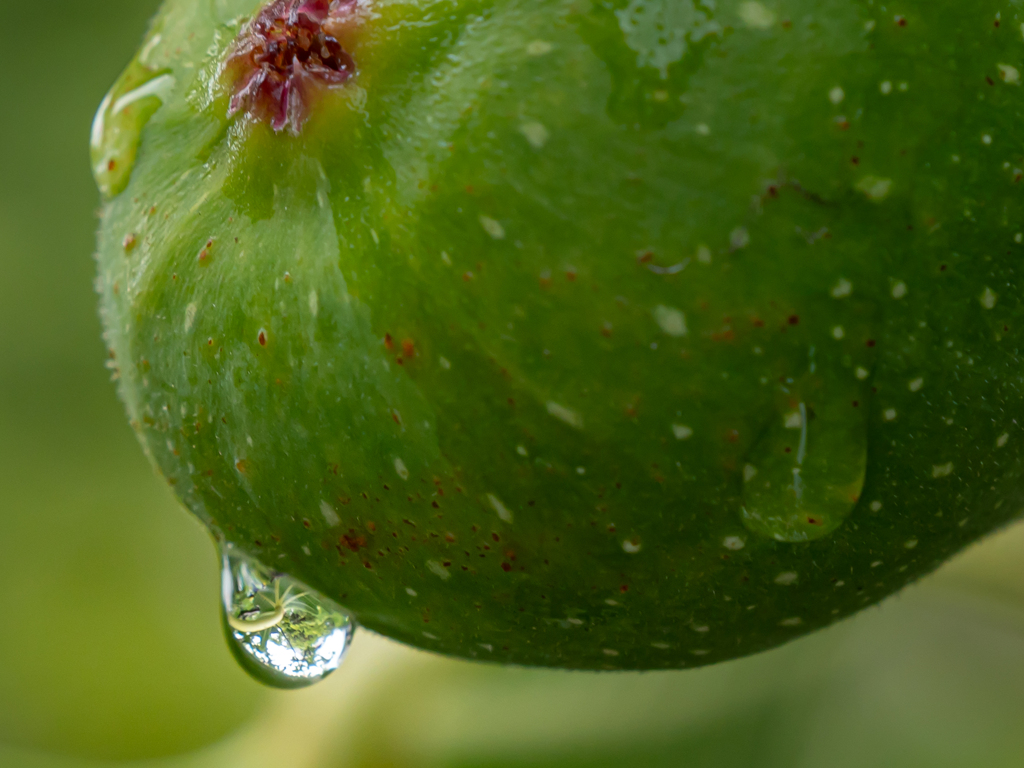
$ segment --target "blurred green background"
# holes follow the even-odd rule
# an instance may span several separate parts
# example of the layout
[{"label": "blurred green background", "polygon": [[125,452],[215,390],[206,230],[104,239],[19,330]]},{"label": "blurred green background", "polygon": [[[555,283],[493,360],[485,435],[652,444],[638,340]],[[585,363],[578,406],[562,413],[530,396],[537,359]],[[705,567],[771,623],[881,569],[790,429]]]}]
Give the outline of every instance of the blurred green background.
[{"label": "blurred green background", "polygon": [[341,672],[313,690],[286,693],[264,690],[237,669],[221,638],[217,602],[217,569],[211,543],[149,469],[128,428],[106,371],[92,285],[92,244],[98,198],[88,170],[87,143],[92,112],[136,47],[157,0],[52,0],[47,3],[0,0],[5,31],[0,57],[0,513],[0,768],[99,766],[360,768],[609,768],[620,766],[957,766],[1024,766],[1024,527],[991,537],[923,583],[842,625],[761,656],[693,672],[600,675],[486,667],[429,656],[362,632]]}]

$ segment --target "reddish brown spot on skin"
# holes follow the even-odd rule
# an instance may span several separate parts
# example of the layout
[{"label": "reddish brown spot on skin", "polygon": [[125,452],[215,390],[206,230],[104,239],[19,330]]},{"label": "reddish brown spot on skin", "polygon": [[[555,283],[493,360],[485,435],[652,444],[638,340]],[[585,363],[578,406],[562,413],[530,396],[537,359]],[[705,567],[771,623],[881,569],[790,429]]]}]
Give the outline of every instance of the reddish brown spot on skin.
[{"label": "reddish brown spot on skin", "polygon": [[788,30],[792,28],[792,24],[791,20],[787,19],[783,19],[785,20],[782,20],[781,24],[784,29]]},{"label": "reddish brown spot on skin", "polygon": [[367,529],[371,532],[375,532],[376,530],[376,526],[374,522],[369,520],[366,524]]},{"label": "reddish brown spot on skin", "polygon": [[342,535],[339,540],[340,545],[348,549],[354,553],[359,551],[360,548],[366,546],[366,538],[363,536],[355,536],[354,531],[350,531],[350,533]]},{"label": "reddish brown spot on skin", "polygon": [[465,282],[470,282],[474,277],[473,273],[469,271],[468,271],[464,273],[462,277]]},{"label": "reddish brown spot on skin", "polygon": [[236,462],[236,468],[238,472],[242,474],[246,474],[249,466],[248,461],[244,459],[241,459]]},{"label": "reddish brown spot on skin", "polygon": [[406,338],[401,343],[402,349],[404,356],[410,358],[414,356],[415,352],[414,340]]},{"label": "reddish brown spot on skin", "polygon": [[852,407],[859,407],[859,402],[855,400],[856,401],[852,401]]},{"label": "reddish brown spot on skin", "polygon": [[860,161],[858,157],[855,156],[851,158],[851,163],[856,166],[859,165]]},{"label": "reddish brown spot on skin", "polygon": [[136,244],[136,237],[134,233],[129,233],[125,235],[122,244],[123,248],[126,253],[130,253],[134,248]]},{"label": "reddish brown spot on skin", "polygon": [[112,172],[116,169],[117,165],[115,160],[111,159],[107,164],[107,168],[108,172]]},{"label": "reddish brown spot on skin", "polygon": [[357,0],[276,0],[265,7],[240,34],[222,69],[232,91],[228,115],[232,116],[243,111],[256,121],[268,122],[275,132],[286,129],[297,136],[309,116],[313,102],[325,91],[341,87],[356,74],[355,62],[337,39],[361,21]]},{"label": "reddish brown spot on skin", "polygon": [[624,593],[628,592],[629,587],[625,584],[622,584],[619,589],[620,593]]},{"label": "reddish brown spot on skin", "polygon": [[512,567],[510,563],[506,562],[502,562],[501,567],[503,571],[507,572],[511,571]]},{"label": "reddish brown spot on skin", "polygon": [[607,338],[611,337],[612,333],[612,326],[610,322],[605,322],[602,326],[600,331],[602,335]]},{"label": "reddish brown spot on skin", "polygon": [[790,315],[787,320],[790,325],[795,325],[799,323],[799,317],[796,315]]},{"label": "reddish brown spot on skin", "polygon": [[907,22],[905,17],[900,16],[896,16],[895,21],[896,25],[900,27],[907,27]]},{"label": "reddish brown spot on skin", "polygon": [[726,435],[726,440],[731,443],[735,443],[739,440],[739,435],[738,430],[730,430]]},{"label": "reddish brown spot on skin", "polygon": [[268,342],[266,331],[261,329],[258,334],[258,342],[262,347],[266,347]]},{"label": "reddish brown spot on skin", "polygon": [[872,348],[874,347],[876,343],[874,339],[869,339],[866,343],[866,347]]}]

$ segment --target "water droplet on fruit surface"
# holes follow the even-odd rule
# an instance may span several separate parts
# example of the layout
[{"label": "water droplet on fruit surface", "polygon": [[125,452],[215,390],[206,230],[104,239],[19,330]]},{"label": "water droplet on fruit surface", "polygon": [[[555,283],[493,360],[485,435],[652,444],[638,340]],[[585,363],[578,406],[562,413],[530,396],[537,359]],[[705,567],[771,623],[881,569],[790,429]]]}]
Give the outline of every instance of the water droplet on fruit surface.
[{"label": "water droplet on fruit surface", "polygon": [[336,670],[344,658],[356,627],[355,621],[342,607],[288,575],[276,572],[229,543],[222,546],[222,604],[225,630],[231,651],[244,669],[257,681],[276,688],[301,688],[318,682]]},{"label": "water droplet on fruit surface", "polygon": [[810,541],[826,536],[840,526],[856,505],[863,486],[867,460],[867,408],[857,387],[839,386],[826,392],[820,382],[809,377],[790,389],[791,399],[785,400],[753,445],[745,463],[746,470],[742,473],[742,521],[751,532],[786,542]]},{"label": "water droplet on fruit surface", "polygon": [[117,195],[127,186],[135,161],[142,130],[151,117],[161,106],[176,84],[175,78],[166,71],[153,70],[143,65],[138,58],[131,62],[103,100],[93,121],[90,140],[90,153],[94,177],[100,190],[105,197]]}]

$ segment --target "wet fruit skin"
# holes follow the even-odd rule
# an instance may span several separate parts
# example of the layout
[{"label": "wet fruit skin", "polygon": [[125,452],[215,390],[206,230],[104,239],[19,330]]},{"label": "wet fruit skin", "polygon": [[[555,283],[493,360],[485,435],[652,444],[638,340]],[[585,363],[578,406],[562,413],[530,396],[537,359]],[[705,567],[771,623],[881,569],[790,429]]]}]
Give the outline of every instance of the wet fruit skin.
[{"label": "wet fruit skin", "polygon": [[[107,184],[99,240],[100,291],[113,371],[141,444],[186,506],[220,536],[339,601],[371,629],[425,649],[491,661],[588,669],[693,667],[767,649],[875,603],[1020,513],[1022,285],[1021,21],[1010,7],[986,1],[912,0],[887,6],[849,0],[782,0],[776,3],[635,0],[375,2],[343,43],[356,74],[317,97],[300,131],[279,130],[241,110],[229,117],[231,90],[221,66],[259,2],[169,0],[156,19],[135,68],[169,79],[143,120],[121,115],[114,152],[138,148],[122,184]],[[809,503],[793,505],[793,482],[806,484]]]}]

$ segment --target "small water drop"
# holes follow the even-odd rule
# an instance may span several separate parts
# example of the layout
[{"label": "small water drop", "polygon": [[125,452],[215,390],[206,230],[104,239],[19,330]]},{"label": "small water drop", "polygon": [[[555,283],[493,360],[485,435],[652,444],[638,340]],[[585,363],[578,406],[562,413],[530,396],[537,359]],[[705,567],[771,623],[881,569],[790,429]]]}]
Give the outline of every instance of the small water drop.
[{"label": "small water drop", "polygon": [[93,121],[90,143],[91,162],[96,183],[105,197],[117,195],[127,186],[135,161],[142,130],[151,117],[162,105],[176,84],[175,78],[167,70],[157,71],[144,66],[137,57],[129,65],[103,100]]},{"label": "small water drop", "polygon": [[867,460],[867,409],[862,385],[833,384],[830,390],[825,390],[821,378],[809,376],[795,384],[751,449],[746,466],[755,469],[743,471],[743,503],[741,514],[744,525],[752,532],[785,542],[809,541],[826,536],[840,526],[856,505],[863,486]]},{"label": "small water drop", "polygon": [[356,626],[355,621],[342,607],[288,575],[274,571],[229,543],[222,546],[222,602],[225,630],[230,649],[243,668],[259,682],[278,688],[301,688],[320,681],[338,668],[346,653]]}]

